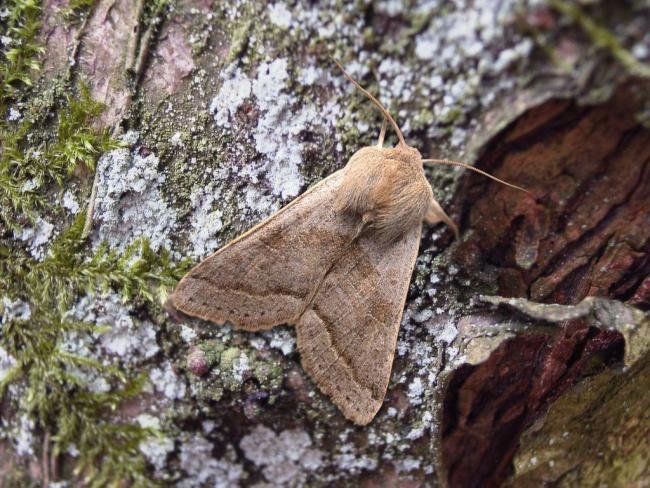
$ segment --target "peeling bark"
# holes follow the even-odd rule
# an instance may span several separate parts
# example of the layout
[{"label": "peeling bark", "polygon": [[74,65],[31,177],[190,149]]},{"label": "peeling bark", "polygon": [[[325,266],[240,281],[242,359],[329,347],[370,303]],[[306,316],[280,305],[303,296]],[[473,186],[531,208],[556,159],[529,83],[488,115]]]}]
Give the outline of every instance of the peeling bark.
[{"label": "peeling bark", "polygon": [[[588,298],[575,306],[537,304],[521,299],[485,297],[489,303],[508,305],[539,321],[557,323],[556,327],[532,333],[520,332],[516,337],[503,340],[487,359],[481,357],[478,363],[465,364],[451,374],[444,398],[442,444],[442,454],[449,486],[498,486],[510,475],[511,461],[518,450],[520,435],[546,412],[547,407],[563,395],[581,378],[611,374],[611,367],[624,364],[632,369],[647,361],[649,348],[650,317],[639,310],[612,300]],[[464,340],[482,342],[484,338],[473,338],[469,331],[464,331]],[[622,371],[618,373],[622,383],[630,380],[629,373]]]},{"label": "peeling bark", "polygon": [[463,244],[467,248],[477,247],[485,260],[498,266],[500,293],[509,296],[529,296],[534,300],[561,303],[576,303],[586,296],[607,296],[625,300],[634,295],[650,270],[648,251],[650,232],[650,216],[647,211],[650,206],[650,131],[635,119],[640,102],[647,93],[647,86],[629,85],[619,89],[609,102],[594,106],[579,106],[572,100],[550,101],[527,112],[496,138],[489,142],[480,158],[483,168],[494,172],[500,178],[522,184],[535,195],[535,199],[525,198],[506,188],[499,188],[471,176],[463,191],[464,198],[473,204],[466,206],[464,222],[475,234]]}]

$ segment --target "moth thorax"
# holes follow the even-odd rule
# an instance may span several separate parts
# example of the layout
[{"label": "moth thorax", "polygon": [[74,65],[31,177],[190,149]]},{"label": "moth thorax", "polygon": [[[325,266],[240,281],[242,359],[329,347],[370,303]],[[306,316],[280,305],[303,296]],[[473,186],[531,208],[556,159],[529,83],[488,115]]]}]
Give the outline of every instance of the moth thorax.
[{"label": "moth thorax", "polygon": [[387,241],[398,240],[408,233],[413,227],[421,225],[424,216],[433,197],[431,188],[424,175],[418,151],[412,148],[399,148],[386,149],[375,147],[368,147],[362,149],[353,155],[345,169],[345,177],[338,198],[338,207],[354,214],[368,224],[369,228],[373,229],[379,239]]}]

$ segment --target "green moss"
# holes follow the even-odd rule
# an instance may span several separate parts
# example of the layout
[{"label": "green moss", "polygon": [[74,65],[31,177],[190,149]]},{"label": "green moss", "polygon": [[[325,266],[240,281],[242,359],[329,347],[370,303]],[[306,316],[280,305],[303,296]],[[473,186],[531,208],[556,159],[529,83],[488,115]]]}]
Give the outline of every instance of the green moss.
[{"label": "green moss", "polygon": [[241,352],[239,348],[235,347],[231,347],[222,352],[219,366],[222,371],[231,371],[234,365],[234,361],[240,358]]},{"label": "green moss", "polygon": [[284,377],[284,370],[277,362],[259,360],[255,362],[253,369],[254,376],[258,379],[263,386],[270,389],[275,390],[279,389],[282,385]]},{"label": "green moss", "polygon": [[452,125],[458,122],[463,115],[463,110],[459,107],[451,107],[450,109],[443,112],[438,119],[438,123],[445,125]]},{"label": "green moss", "polygon": [[2,486],[28,488],[39,488],[43,486],[31,478],[27,468],[19,464],[10,456],[5,456],[2,460],[2,469],[0,479]]},{"label": "green moss", "polygon": [[77,22],[90,12],[94,6],[97,2],[97,0],[69,0],[66,7],[62,9],[63,17],[67,20]]},{"label": "green moss", "polygon": [[216,365],[210,372],[202,376],[190,375],[193,390],[197,392],[197,397],[204,401],[217,401],[223,398],[224,393],[242,391],[245,386],[245,380],[251,378],[264,390],[271,393],[270,401],[273,399],[282,386],[284,378],[284,370],[279,362],[272,355],[255,350],[245,350],[235,346],[229,346],[221,340],[208,340],[198,346],[206,355],[206,361],[209,369]]},{"label": "green moss", "polygon": [[[38,31],[40,10],[36,2],[17,0],[10,3],[6,34],[14,39],[13,47],[5,53],[5,62],[1,68],[0,106],[3,115],[0,121],[0,136],[3,146],[0,164],[0,296],[28,303],[31,313],[29,320],[10,319],[3,323],[0,346],[16,359],[16,364],[0,382],[0,392],[7,412],[34,419],[37,436],[49,436],[53,457],[64,457],[73,444],[79,451],[79,456],[66,462],[63,475],[93,487],[126,482],[134,486],[150,486],[145,461],[137,447],[152,431],[116,417],[115,413],[126,400],[139,394],[145,382],[145,377],[130,377],[123,368],[68,352],[64,344],[71,335],[95,337],[106,329],[74,319],[67,313],[81,296],[114,290],[130,301],[156,310],[167,291],[189,267],[187,262],[173,263],[168,252],[154,253],[146,240],[135,241],[120,255],[103,244],[93,251],[81,235],[84,219],[83,212],[66,226],[66,212],[53,203],[52,190],[67,186],[78,169],[93,170],[98,156],[119,145],[105,133],[92,130],[92,121],[104,108],[91,99],[86,88],[82,86],[77,97],[63,97],[53,126],[43,123],[55,105],[48,105],[45,114],[25,109],[21,121],[7,121],[4,114],[9,106],[20,101],[24,107],[34,107],[31,89],[31,73],[39,68],[37,56],[42,50],[34,41]],[[60,234],[49,247],[46,257],[39,261],[19,245],[12,234],[40,215],[57,215],[64,223]],[[105,378],[112,388],[107,392],[92,392],[82,378],[83,374]],[[8,394],[8,386],[13,384],[20,395]],[[75,2],[73,8],[88,6],[90,2]]]},{"label": "green moss", "polygon": [[6,120],[6,115],[10,105],[19,101],[33,84],[32,74],[39,69],[38,55],[42,52],[42,47],[35,41],[40,27],[40,7],[37,2],[28,0],[14,0],[7,5],[9,13],[4,30],[0,33],[10,38],[12,47],[3,52],[4,61],[0,66],[0,140],[3,146],[0,156],[0,233],[8,224],[11,209],[22,206],[31,207],[38,197],[23,190],[26,179],[14,176],[14,172],[19,171],[26,165],[24,155],[20,146],[30,133],[33,126],[26,116],[20,122]]},{"label": "green moss", "polygon": [[609,369],[578,384],[552,405],[544,419],[536,423],[522,436],[521,445],[514,461],[515,472],[511,481],[511,486],[641,486],[648,478],[647,465],[647,454],[650,444],[647,433],[650,428],[650,415],[647,403],[647,392],[650,387],[650,356],[646,356],[625,372]]},{"label": "green moss", "polygon": [[[130,378],[118,367],[105,365],[95,360],[66,352],[63,343],[70,333],[96,334],[104,331],[93,324],[75,321],[66,313],[81,295],[109,289],[118,290],[126,300],[144,302],[156,308],[159,299],[184,271],[186,267],[172,264],[168,253],[155,254],[144,240],[134,242],[121,256],[103,245],[90,255],[81,236],[84,219],[82,212],[51,246],[49,255],[42,261],[37,261],[15,247],[0,246],[0,275],[9,278],[0,285],[0,294],[23,300],[30,304],[31,316],[27,322],[13,320],[3,325],[2,347],[17,360],[17,364],[0,385],[0,393],[11,383],[22,384],[27,389],[15,406],[35,419],[40,430],[52,434],[55,457],[74,443],[81,454],[75,462],[74,474],[83,477],[92,486],[102,486],[109,480],[131,480],[136,484],[146,484],[144,460],[138,450],[138,445],[151,431],[112,417],[116,409],[127,399],[137,395],[144,384],[144,377]],[[102,375],[114,387],[108,394],[89,391],[84,381],[74,371]]]},{"label": "green moss", "polygon": [[47,207],[48,199],[45,191],[53,184],[61,187],[64,182],[80,164],[89,169],[94,169],[96,159],[101,153],[119,146],[118,142],[111,139],[106,131],[94,131],[90,128],[91,120],[103,111],[103,106],[91,99],[87,87],[81,84],[79,98],[66,96],[64,108],[59,112],[53,140],[38,140],[34,133],[34,121],[26,118],[17,123],[3,122],[0,126],[0,138],[6,142],[0,160],[0,217],[4,225],[11,229],[16,229],[25,218],[33,220],[36,212]]},{"label": "green moss", "polygon": [[219,361],[224,350],[225,346],[222,341],[218,340],[209,340],[200,344],[199,347],[206,355],[206,359],[209,365],[214,364]]},{"label": "green moss", "polygon": [[218,401],[222,399],[225,392],[224,386],[221,380],[216,376],[210,376],[204,379],[198,379],[193,382],[193,390],[196,391],[196,398],[203,401]]},{"label": "green moss", "polygon": [[234,60],[239,58],[240,54],[247,49],[250,38],[251,30],[253,27],[253,15],[244,14],[241,21],[234,29],[230,37],[230,44],[228,52],[224,58],[223,65],[226,66],[230,65]]},{"label": "green moss", "polygon": [[431,111],[425,108],[416,113],[411,120],[411,126],[413,131],[425,130],[429,127],[434,124],[435,120],[434,115]]},{"label": "green moss", "polygon": [[12,43],[10,48],[3,52],[5,60],[0,66],[1,83],[0,88],[0,112],[4,115],[7,109],[7,101],[18,96],[22,88],[26,86],[30,87],[33,83],[32,74],[39,69],[38,55],[44,51],[36,40],[40,26],[40,15],[41,9],[39,3],[35,0],[10,0],[6,7],[9,13],[6,23],[6,28],[2,34],[10,38]]}]

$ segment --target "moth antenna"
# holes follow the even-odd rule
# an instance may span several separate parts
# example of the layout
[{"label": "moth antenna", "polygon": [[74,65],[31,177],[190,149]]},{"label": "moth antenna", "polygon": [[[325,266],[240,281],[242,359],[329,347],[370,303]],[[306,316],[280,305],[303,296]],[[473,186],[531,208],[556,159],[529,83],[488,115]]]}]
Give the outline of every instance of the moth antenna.
[{"label": "moth antenna", "polygon": [[474,167],[465,163],[450,160],[442,159],[423,159],[422,163],[440,164],[452,166],[457,166],[474,171],[495,181],[510,187],[524,192],[531,196],[533,196],[531,192],[526,189],[502,180],[484,171]]},{"label": "moth antenna", "polygon": [[405,146],[407,145],[400,129],[396,122],[385,107],[381,103],[381,102],[365,89],[349,74],[345,70],[341,64],[337,60],[332,58],[334,62],[344,74],[346,78],[354,84],[356,88],[360,91],[381,111],[385,118],[389,121],[396,132],[399,140],[399,144]]},{"label": "moth antenna", "polygon": [[383,145],[384,140],[387,127],[387,120],[384,116],[382,123],[378,140],[377,147],[381,148]]}]

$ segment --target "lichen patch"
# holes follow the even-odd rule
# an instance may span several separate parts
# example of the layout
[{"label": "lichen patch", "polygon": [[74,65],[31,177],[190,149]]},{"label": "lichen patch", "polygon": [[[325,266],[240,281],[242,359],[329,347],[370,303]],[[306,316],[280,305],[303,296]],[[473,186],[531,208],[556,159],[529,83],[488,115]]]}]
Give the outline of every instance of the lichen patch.
[{"label": "lichen patch", "polygon": [[[99,160],[97,166],[99,181],[95,209],[95,218],[99,225],[93,236],[93,241],[96,245],[105,240],[114,248],[122,250],[138,237],[147,237],[153,249],[157,250],[162,246],[171,247],[170,233],[176,228],[176,213],[166,202],[161,192],[161,186],[166,176],[160,171],[158,157],[153,153],[141,152],[137,146],[133,145],[129,148],[119,148],[104,154]],[[127,140],[137,139],[137,134],[130,133]]]}]

